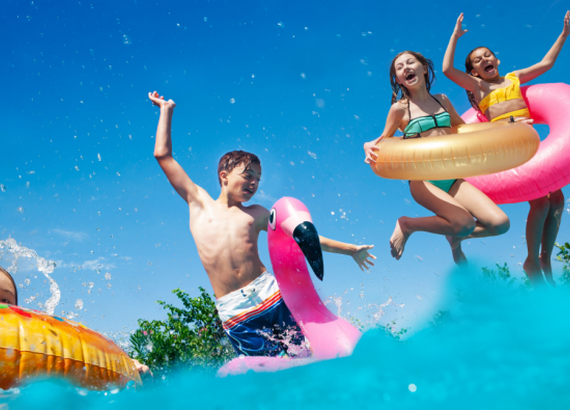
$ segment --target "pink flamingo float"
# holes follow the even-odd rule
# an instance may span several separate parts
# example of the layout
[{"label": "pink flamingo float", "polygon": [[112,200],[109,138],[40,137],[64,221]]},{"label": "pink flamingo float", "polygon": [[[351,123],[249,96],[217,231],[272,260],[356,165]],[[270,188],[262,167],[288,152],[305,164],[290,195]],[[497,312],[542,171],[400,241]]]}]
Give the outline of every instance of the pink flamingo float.
[{"label": "pink flamingo float", "polygon": [[324,273],[322,252],[318,235],[309,212],[303,203],[294,198],[284,197],[277,201],[271,209],[268,226],[268,234],[269,252],[274,272],[284,300],[301,329],[310,346],[312,357],[308,359],[301,359],[278,357],[264,357],[254,356],[237,358],[225,364],[218,372],[219,376],[242,374],[250,370],[257,372],[272,372],[313,362],[351,355],[362,334],[359,330],[345,320],[333,314],[324,304],[317,293],[310,276],[305,259],[307,260],[316,276],[322,281]]}]

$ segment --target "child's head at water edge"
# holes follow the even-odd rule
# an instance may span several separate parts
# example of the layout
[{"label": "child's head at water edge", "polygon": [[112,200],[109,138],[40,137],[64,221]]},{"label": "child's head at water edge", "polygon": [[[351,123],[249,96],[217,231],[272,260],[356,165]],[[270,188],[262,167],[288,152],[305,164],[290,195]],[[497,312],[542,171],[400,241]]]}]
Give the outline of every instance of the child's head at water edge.
[{"label": "child's head at water edge", "polygon": [[435,75],[432,61],[421,54],[422,53],[407,50],[396,55],[390,66],[390,80],[392,88],[392,103],[398,100],[404,99],[408,99],[410,95],[410,90],[425,87],[429,92],[435,80]]},{"label": "child's head at water edge", "polygon": [[11,275],[7,271],[0,267],[0,303],[3,303],[13,305],[17,305],[18,299],[17,287]]},{"label": "child's head at water edge", "polygon": [[467,73],[472,76],[487,81],[495,79],[499,76],[499,69],[500,61],[490,49],[486,47],[478,47],[469,52],[465,61],[465,68]]},{"label": "child's head at water edge", "polygon": [[225,154],[220,160],[218,166],[218,179],[223,193],[225,192],[231,199],[237,202],[246,202],[250,200],[256,192],[258,188],[261,175],[261,166],[259,158],[254,154],[243,151],[232,151]]}]

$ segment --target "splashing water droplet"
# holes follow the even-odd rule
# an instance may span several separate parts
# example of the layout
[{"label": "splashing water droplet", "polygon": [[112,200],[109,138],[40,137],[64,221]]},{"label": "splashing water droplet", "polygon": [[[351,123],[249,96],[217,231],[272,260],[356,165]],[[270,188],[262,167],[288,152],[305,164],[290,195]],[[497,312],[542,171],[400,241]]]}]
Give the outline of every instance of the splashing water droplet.
[{"label": "splashing water droplet", "polygon": [[80,310],[83,308],[83,304],[84,305],[82,300],[80,299],[78,299],[75,303],[75,309]]},{"label": "splashing water droplet", "polygon": [[51,297],[47,300],[43,306],[48,314],[53,315],[56,306],[58,305],[61,295],[58,284],[52,279],[50,275],[55,270],[56,264],[54,261],[49,261],[39,256],[35,251],[19,245],[14,238],[8,238],[6,241],[0,240],[0,250],[5,249],[12,254],[14,259],[11,266],[6,269],[13,274],[17,272],[18,268],[18,258],[27,258],[35,260],[38,271],[42,273],[49,280]]},{"label": "splashing water droplet", "polygon": [[112,276],[109,271],[108,273],[107,271],[104,276],[106,280],[111,280]]},{"label": "splashing water droplet", "polygon": [[233,98],[231,98],[230,101],[231,104],[234,104],[235,103],[235,99]]},{"label": "splashing water droplet", "polygon": [[6,186],[2,184],[0,184],[0,191],[2,192],[6,192]]},{"label": "splashing water droplet", "polygon": [[123,40],[122,40],[124,44],[129,45],[133,42],[132,41],[131,38],[127,35],[125,35],[127,34],[123,35]]},{"label": "splashing water droplet", "polygon": [[17,212],[21,214],[25,213],[24,212],[24,211],[23,207],[19,206],[21,207],[18,207]]}]

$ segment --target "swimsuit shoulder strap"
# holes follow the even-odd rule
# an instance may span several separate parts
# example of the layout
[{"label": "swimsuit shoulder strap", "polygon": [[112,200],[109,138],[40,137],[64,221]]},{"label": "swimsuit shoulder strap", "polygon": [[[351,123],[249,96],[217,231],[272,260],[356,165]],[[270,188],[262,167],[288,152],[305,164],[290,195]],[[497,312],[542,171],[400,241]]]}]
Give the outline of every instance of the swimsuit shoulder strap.
[{"label": "swimsuit shoulder strap", "polygon": [[446,113],[447,111],[447,110],[439,100],[434,96],[430,94],[431,97],[445,110]]}]

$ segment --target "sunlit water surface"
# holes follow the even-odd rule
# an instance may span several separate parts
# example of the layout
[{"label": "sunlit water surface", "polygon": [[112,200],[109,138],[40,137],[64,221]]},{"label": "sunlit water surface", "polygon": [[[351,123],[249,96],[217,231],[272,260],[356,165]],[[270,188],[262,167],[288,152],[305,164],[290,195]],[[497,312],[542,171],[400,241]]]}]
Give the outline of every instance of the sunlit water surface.
[{"label": "sunlit water surface", "polygon": [[352,357],[317,363],[272,374],[248,374],[236,377],[216,378],[214,372],[179,372],[138,391],[130,390],[102,392],[91,392],[59,382],[37,382],[23,388],[4,393],[0,398],[11,409],[78,408],[175,408],[204,406],[208,408],[344,408],[490,408],[562,408],[569,402],[570,360],[567,349],[570,344],[569,291],[561,287],[542,291],[529,291],[521,285],[483,279],[477,271],[467,273],[457,272],[447,290],[448,299],[443,305],[444,315],[407,339],[399,340],[382,329],[370,330],[365,334]]}]

